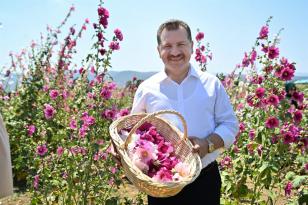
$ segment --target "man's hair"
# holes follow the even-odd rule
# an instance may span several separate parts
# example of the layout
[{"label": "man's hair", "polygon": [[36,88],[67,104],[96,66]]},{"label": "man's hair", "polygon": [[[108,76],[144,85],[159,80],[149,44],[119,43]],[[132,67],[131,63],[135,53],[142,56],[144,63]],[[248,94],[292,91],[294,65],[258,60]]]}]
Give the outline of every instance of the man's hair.
[{"label": "man's hair", "polygon": [[182,27],[186,30],[188,40],[191,42],[192,42],[191,32],[190,28],[187,23],[186,23],[183,21],[174,19],[170,19],[172,20],[169,20],[160,25],[160,26],[157,32],[157,42],[159,46],[161,43],[161,34],[164,29],[168,30],[166,31],[176,30]]}]

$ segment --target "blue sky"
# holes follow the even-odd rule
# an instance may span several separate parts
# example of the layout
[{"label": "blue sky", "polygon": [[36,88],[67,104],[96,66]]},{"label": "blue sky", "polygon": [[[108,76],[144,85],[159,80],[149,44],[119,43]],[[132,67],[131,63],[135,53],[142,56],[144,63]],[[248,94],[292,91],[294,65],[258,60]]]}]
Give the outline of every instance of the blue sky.
[{"label": "blue sky", "polygon": [[[285,29],[281,35],[280,54],[297,63],[297,74],[308,73],[308,27],[307,23],[308,15],[308,1],[302,0],[285,1],[275,0],[233,0],[157,0],[153,1],[141,0],[106,0],[105,7],[110,10],[109,34],[116,28],[120,28],[124,35],[124,40],[121,45],[121,50],[115,53],[112,58],[112,70],[157,71],[164,68],[156,49],[156,32],[159,25],[164,21],[171,18],[181,19],[189,23],[194,36],[198,28],[204,32],[206,41],[210,43],[213,54],[213,61],[208,64],[208,71],[212,73],[222,72],[229,73],[237,63],[241,62],[244,52],[250,50],[261,28],[269,16],[273,16],[270,29],[271,35],[277,33],[281,27]],[[0,67],[10,64],[8,55],[10,51],[17,52],[29,45],[32,39],[39,40],[40,32],[45,33],[47,24],[56,27],[61,22],[69,8],[73,3],[76,9],[67,25],[80,24],[88,17],[92,23],[96,20],[98,0],[0,0],[0,21],[2,25],[0,29]],[[83,58],[90,48],[93,29],[89,26],[84,36],[78,43],[78,53],[74,58],[77,63]],[[62,32],[67,33],[68,27]]]}]

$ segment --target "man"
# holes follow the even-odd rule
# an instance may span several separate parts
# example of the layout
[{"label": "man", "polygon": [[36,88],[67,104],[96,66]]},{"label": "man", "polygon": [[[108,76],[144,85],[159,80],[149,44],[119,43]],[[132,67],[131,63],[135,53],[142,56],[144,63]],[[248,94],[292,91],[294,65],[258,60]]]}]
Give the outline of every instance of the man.
[{"label": "man", "polygon": [[181,113],[187,122],[188,134],[196,152],[201,156],[203,168],[199,177],[192,183],[186,186],[180,193],[175,196],[164,198],[157,198],[148,196],[148,201],[149,205],[158,205],[169,204],[184,205],[207,204],[211,205],[216,204],[220,204],[220,198],[221,178],[216,160],[220,153],[222,148],[229,148],[233,142],[238,131],[238,123],[228,97],[220,81],[214,76],[196,69],[190,65],[190,59],[193,52],[193,43],[189,26],[185,22],[178,20],[171,20],[162,24],[159,28],[157,34],[158,52],[164,64],[164,70],[156,74],[143,82],[138,88],[136,92],[132,109],[132,113],[145,112],[153,112],[168,109],[175,110]]},{"label": "man", "polygon": [[13,193],[13,186],[12,171],[10,155],[9,139],[8,136],[1,114],[0,115],[0,198],[10,195]]}]

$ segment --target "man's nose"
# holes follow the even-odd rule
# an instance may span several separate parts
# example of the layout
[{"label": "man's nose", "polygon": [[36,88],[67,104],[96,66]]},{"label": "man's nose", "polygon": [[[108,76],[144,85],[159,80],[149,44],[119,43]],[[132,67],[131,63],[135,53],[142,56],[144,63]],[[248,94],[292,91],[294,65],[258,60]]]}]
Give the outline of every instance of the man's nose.
[{"label": "man's nose", "polygon": [[180,50],[175,46],[172,46],[171,51],[170,49],[170,54],[174,56],[176,56],[180,54]]}]

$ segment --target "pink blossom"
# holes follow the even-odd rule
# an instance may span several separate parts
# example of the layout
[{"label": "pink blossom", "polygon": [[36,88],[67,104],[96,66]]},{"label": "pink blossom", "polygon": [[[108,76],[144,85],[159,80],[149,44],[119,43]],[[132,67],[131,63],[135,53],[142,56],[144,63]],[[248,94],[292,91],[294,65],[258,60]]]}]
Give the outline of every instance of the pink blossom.
[{"label": "pink blossom", "polygon": [[239,125],[239,129],[241,133],[242,132],[245,130],[245,125],[242,121]]},{"label": "pink blossom", "polygon": [[299,110],[295,111],[294,114],[293,112],[294,116],[293,118],[296,123],[300,123],[302,119],[303,116],[301,111]]},{"label": "pink blossom", "polygon": [[227,156],[223,158],[220,163],[222,164],[220,165],[224,168],[231,168],[232,166],[232,160],[230,156]]},{"label": "pink blossom", "polygon": [[100,96],[104,99],[107,100],[111,98],[112,94],[111,90],[109,88],[104,86],[101,90],[100,92]]},{"label": "pink blossom", "polygon": [[162,167],[153,177],[154,180],[161,182],[167,182],[172,181],[172,172],[166,168],[164,167]]},{"label": "pink blossom", "polygon": [[279,103],[279,97],[277,95],[273,94],[270,96],[269,97],[267,100],[268,104],[275,106],[277,106]]},{"label": "pink blossom", "polygon": [[275,117],[272,116],[270,117],[266,120],[265,125],[267,128],[272,129],[279,126],[279,120]]},{"label": "pink blossom", "polygon": [[202,32],[198,32],[195,38],[196,38],[196,41],[201,41],[204,37],[204,33]]},{"label": "pink blossom", "polygon": [[99,16],[103,16],[107,18],[109,18],[109,12],[106,8],[100,7],[98,9],[98,14]]},{"label": "pink blossom", "polygon": [[55,109],[50,105],[49,104],[45,104],[44,113],[46,119],[51,119],[53,118],[55,113],[56,113]]},{"label": "pink blossom", "polygon": [[45,144],[43,145],[41,145],[37,146],[36,153],[41,156],[44,156],[47,152],[48,150]]},{"label": "pink blossom", "polygon": [[51,90],[49,94],[49,96],[50,96],[52,100],[54,100],[58,97],[59,93],[57,90]]},{"label": "pink blossom", "polygon": [[283,134],[284,145],[285,144],[289,144],[293,142],[294,142],[295,138],[294,140],[294,136],[292,132],[287,132]]},{"label": "pink blossom", "polygon": [[297,101],[298,102],[302,103],[304,100],[304,93],[303,92],[299,92],[295,91],[292,96],[292,99]]},{"label": "pink blossom", "polygon": [[118,114],[120,117],[121,117],[128,115],[130,113],[129,109],[125,108],[124,108],[120,110]]},{"label": "pink blossom", "polygon": [[294,70],[287,67],[283,68],[280,72],[280,76],[278,77],[282,80],[287,81],[291,80],[294,76]]},{"label": "pink blossom", "polygon": [[34,189],[38,189],[39,181],[39,175],[35,175],[34,178],[33,185]]},{"label": "pink blossom", "polygon": [[118,42],[114,41],[113,41],[109,44],[109,48],[113,50],[113,51],[121,49],[120,48],[120,46]]},{"label": "pink blossom", "polygon": [[250,140],[253,140],[255,137],[255,131],[256,130],[252,129],[250,130],[248,135],[249,135]]},{"label": "pink blossom", "polygon": [[100,24],[106,29],[108,25],[108,18],[104,17],[101,17],[99,21]]},{"label": "pink blossom", "polygon": [[60,147],[57,148],[57,154],[59,157],[62,156],[63,152],[64,152],[64,148],[60,146]]},{"label": "pink blossom", "polygon": [[263,98],[263,97],[265,93],[265,88],[261,87],[258,87],[255,92],[256,96],[259,98]]},{"label": "pink blossom", "polygon": [[36,129],[35,125],[29,125],[28,128],[28,135],[30,136],[34,135],[33,134],[36,130]]},{"label": "pink blossom", "polygon": [[290,196],[291,195],[291,191],[292,187],[293,187],[292,182],[289,181],[289,183],[288,181],[285,187],[285,196]]},{"label": "pink blossom", "polygon": [[73,130],[77,128],[77,124],[76,120],[73,119],[69,122],[71,123],[69,124],[71,129],[73,129]]},{"label": "pink blossom", "polygon": [[256,59],[257,55],[257,53],[254,49],[251,54],[251,56],[250,61],[252,65]]},{"label": "pink blossom", "polygon": [[268,33],[269,31],[268,26],[262,26],[261,31],[260,29],[259,37],[260,39],[264,39],[268,37]]},{"label": "pink blossom", "polygon": [[246,52],[245,51],[244,57],[242,61],[242,66],[244,67],[248,67],[250,63],[250,61]]},{"label": "pink blossom", "polygon": [[118,29],[115,29],[114,31],[116,38],[120,40],[121,42],[123,39],[123,35],[120,29],[116,28]]},{"label": "pink blossom", "polygon": [[134,153],[136,154],[136,155],[142,162],[147,163],[151,160],[155,160],[157,157],[157,151],[154,144],[151,142],[144,140],[140,140],[136,143],[140,146],[135,147]]},{"label": "pink blossom", "polygon": [[268,57],[271,59],[277,58],[279,55],[279,48],[277,48],[274,46],[270,46],[268,49]]},{"label": "pink blossom", "polygon": [[116,115],[116,111],[114,110],[107,109],[102,113],[102,117],[104,117],[104,118],[112,120],[115,119]]},{"label": "pink blossom", "polygon": [[138,158],[137,157],[133,157],[132,160],[133,163],[144,173],[148,173],[149,169],[149,165],[143,161],[142,161]]}]

